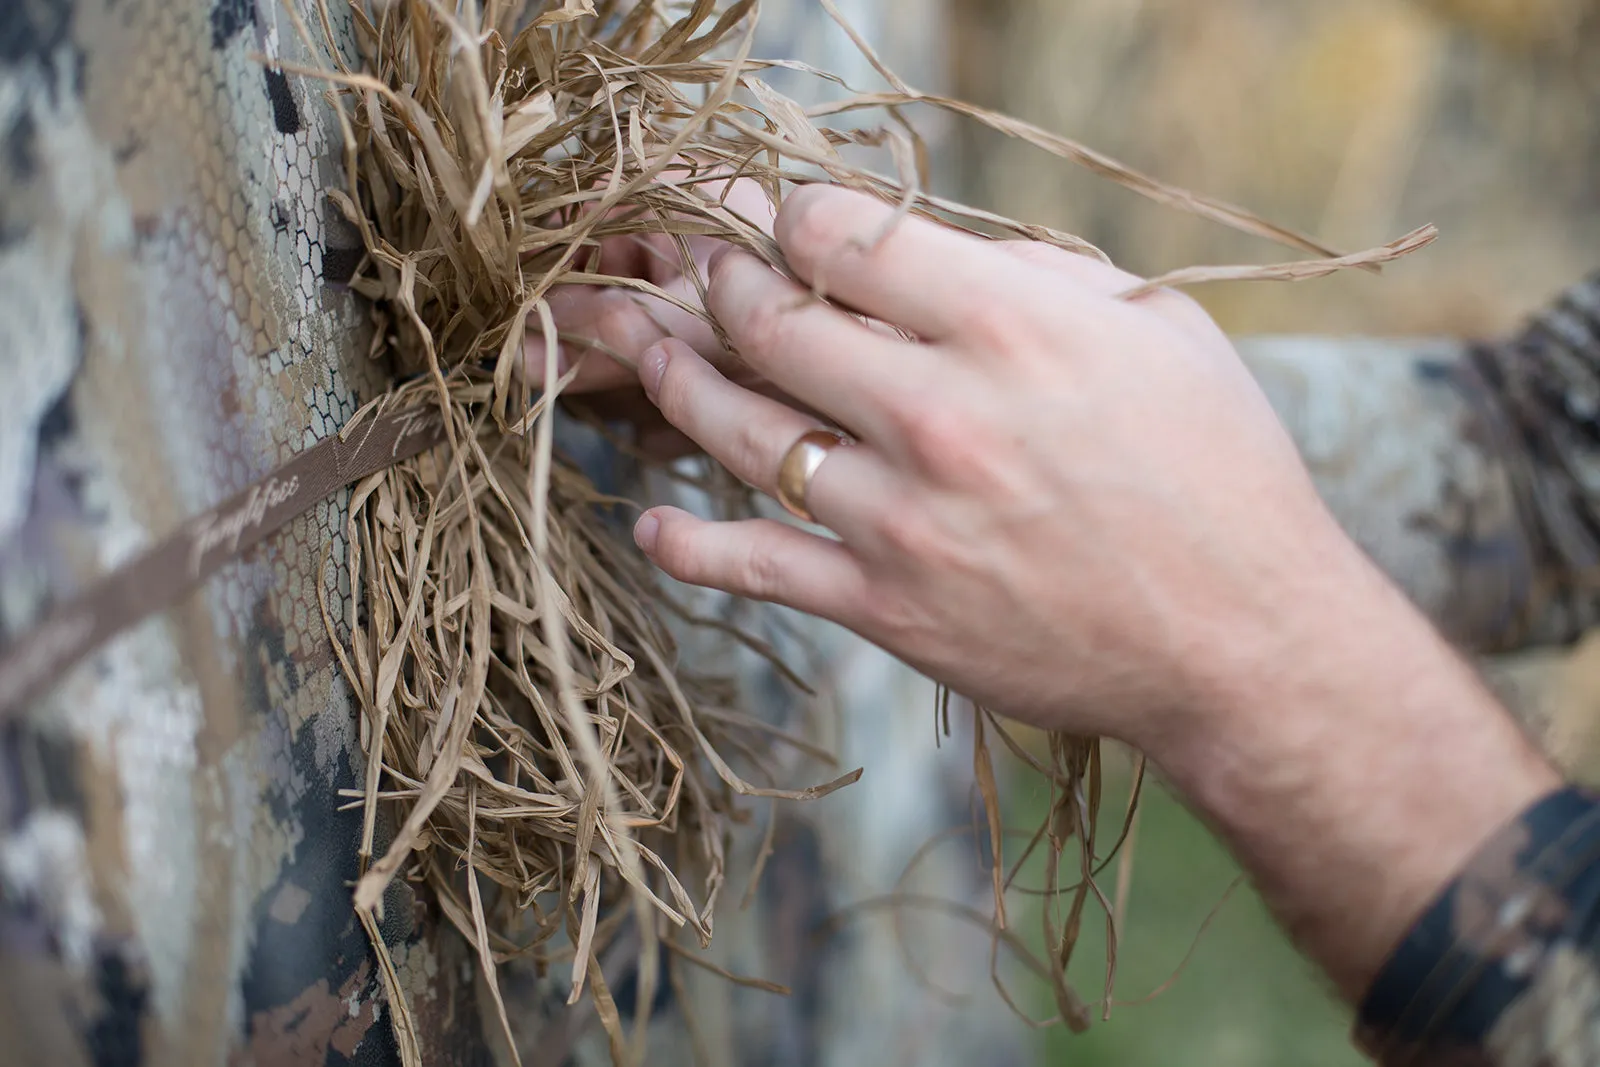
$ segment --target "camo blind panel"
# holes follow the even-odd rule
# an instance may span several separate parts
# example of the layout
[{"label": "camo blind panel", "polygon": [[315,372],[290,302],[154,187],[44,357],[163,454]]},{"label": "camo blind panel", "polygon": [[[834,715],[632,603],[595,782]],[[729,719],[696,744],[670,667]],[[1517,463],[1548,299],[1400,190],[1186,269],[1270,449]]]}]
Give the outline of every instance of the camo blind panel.
[{"label": "camo blind panel", "polygon": [[[366,362],[362,310],[337,284],[354,267],[356,246],[319,194],[338,181],[331,114],[319,95],[252,62],[252,51],[307,59],[271,0],[24,0],[0,6],[0,537],[0,620],[13,635],[46,608],[338,427],[383,384],[382,369]],[[333,499],[211,582],[180,608],[137,627],[71,673],[0,741],[0,868],[5,892],[0,917],[0,1028],[35,1061],[64,1064],[387,1063],[395,1058],[366,946],[349,906],[359,815],[340,811],[339,790],[358,784],[354,710],[333,664],[314,590],[323,553],[342,559],[343,500]],[[397,888],[386,929],[425,1024],[431,1063],[486,1062],[471,996],[471,971],[425,909]]]}]

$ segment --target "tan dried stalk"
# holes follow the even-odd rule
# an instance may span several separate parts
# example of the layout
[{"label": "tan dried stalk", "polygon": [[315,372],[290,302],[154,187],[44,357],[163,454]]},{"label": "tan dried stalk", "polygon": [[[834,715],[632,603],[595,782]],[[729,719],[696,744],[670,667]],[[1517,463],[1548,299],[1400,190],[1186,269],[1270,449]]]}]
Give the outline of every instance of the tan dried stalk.
[{"label": "tan dried stalk", "polygon": [[[795,62],[751,59],[758,0],[350,0],[358,55],[337,52],[327,0],[315,0],[324,48],[287,2],[286,10],[321,66],[274,65],[328,82],[345,143],[346,189],[329,195],[361,232],[367,256],[354,284],[376,309],[375,354],[392,360],[399,385],[356,418],[403,404],[434,404],[446,419],[448,445],[370,478],[356,488],[349,517],[349,575],[363,610],[339,659],[360,700],[367,771],[357,908],[376,949],[404,1062],[420,1063],[418,1034],[375,921],[385,889],[400,874],[426,884],[448,918],[475,947],[510,1041],[495,968],[516,955],[571,965],[573,1002],[587,990],[617,1062],[639,1062],[663,943],[669,969],[693,957],[680,937],[707,944],[727,866],[723,845],[741,797],[811,800],[854,780],[859,771],[812,790],[784,791],[749,783],[726,754],[745,753],[757,778],[775,740],[768,727],[731,711],[733,686],[680,665],[666,618],[679,613],[619,529],[624,502],[607,500],[555,450],[552,405],[562,392],[547,296],[557,284],[617,286],[671,301],[646,281],[594,273],[600,241],[666,235],[683,254],[685,274],[705,287],[684,241],[708,235],[739,246],[788,272],[773,240],[719,199],[731,177],[757,180],[776,204],[799,182],[828,181],[876,194],[899,208],[987,236],[1030,239],[1099,257],[1086,241],[928,195],[925,153],[904,113],[914,105],[944,110],[1021,139],[1165,204],[1320,257],[1282,266],[1185,270],[1157,284],[1311,277],[1345,268],[1372,269],[1433,240],[1428,227],[1386,247],[1347,257],[1245,211],[1167,185],[1056,134],[905,85],[846,24],[830,0],[817,1],[848,32],[890,88],[868,94]],[[994,736],[1052,782],[1053,812],[1026,849],[1047,849],[1048,891],[1065,911],[1045,908],[1050,959],[1032,964],[1055,990],[1060,1022],[1086,1026],[1086,1008],[1063,977],[1089,902],[1111,909],[1094,881],[1108,860],[1095,846],[1101,767],[1095,739],[1056,737],[1039,760],[980,709],[975,764],[993,848],[995,953],[1021,944],[1006,928],[1004,837],[989,738]],[[641,988],[630,1042],[600,962],[631,938]],[[776,67],[810,73],[839,89],[837,101],[807,110],[773,90],[760,75]],[[531,323],[544,327],[547,390],[536,397],[519,372]],[[825,118],[882,112],[882,127],[826,127]],[[887,152],[893,177],[852,162],[864,148]],[[377,854],[378,811],[389,806],[400,827]],[[1058,880],[1065,856],[1081,871],[1069,885]]]}]

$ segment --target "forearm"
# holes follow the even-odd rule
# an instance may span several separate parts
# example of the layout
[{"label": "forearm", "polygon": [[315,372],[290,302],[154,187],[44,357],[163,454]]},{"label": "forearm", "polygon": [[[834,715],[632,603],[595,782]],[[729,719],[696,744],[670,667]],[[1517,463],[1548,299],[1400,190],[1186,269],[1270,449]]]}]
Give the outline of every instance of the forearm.
[{"label": "forearm", "polygon": [[1561,783],[1469,668],[1355,550],[1331,547],[1268,632],[1240,635],[1233,661],[1220,665],[1207,699],[1216,710],[1194,719],[1198,731],[1153,754],[1173,782],[1232,849],[1297,942],[1321,964],[1346,998],[1359,998],[1396,945],[1434,897],[1494,832]]}]

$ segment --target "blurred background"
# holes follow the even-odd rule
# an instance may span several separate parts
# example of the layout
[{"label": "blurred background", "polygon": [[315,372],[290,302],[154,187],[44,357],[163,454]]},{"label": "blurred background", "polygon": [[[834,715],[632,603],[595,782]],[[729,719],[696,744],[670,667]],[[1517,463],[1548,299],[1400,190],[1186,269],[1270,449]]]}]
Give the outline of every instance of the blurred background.
[{"label": "blurred background", "polygon": [[[1386,272],[1386,278],[1346,277],[1310,286],[1218,286],[1199,294],[1233,331],[1488,334],[1510,329],[1525,312],[1596,266],[1600,189],[1595,180],[1600,127],[1594,120],[1600,73],[1590,62],[1600,27],[1592,0],[1083,0],[951,0],[948,45],[955,93],[1068,134],[1166,180],[1233,201],[1350,250],[1387,241],[1426,221],[1438,224],[1444,236],[1426,255]],[[1060,226],[1096,242],[1134,271],[1153,272],[1190,263],[1280,257],[1281,252],[1197,220],[1175,217],[1085,174],[1043,164],[1025,147],[960,128],[950,147],[965,191],[1008,212]]]},{"label": "blurred background", "polygon": [[[1349,251],[1388,241],[1426,222],[1443,233],[1432,249],[1375,277],[1352,275],[1298,285],[1217,286],[1194,292],[1232,333],[1488,337],[1512,331],[1524,317],[1600,264],[1600,2],[1584,0],[853,0],[839,5],[910,82],[1012,114],[1091,145],[1159,178],[1245,206]],[[1157,785],[1146,792],[1118,970],[1118,999],[1137,1000],[1166,982],[1194,947],[1179,980],[1149,1003],[1123,1007],[1084,1037],[1044,1030],[1033,1045],[1039,1064],[1196,1065],[1361,1064],[1348,1039],[1349,1017],[1280,935],[1247,886],[1223,901],[1239,872],[1202,828]],[[1199,263],[1278,261],[1283,250],[1162,208],[1005,138],[922,114],[918,122],[936,150],[938,191],[1029,221],[1047,223],[1091,240],[1129,269],[1147,274]],[[1589,646],[1488,666],[1574,776],[1593,779],[1600,770],[1600,653]],[[789,0],[769,15],[768,39],[867,86],[872,73],[807,0]],[[848,701],[925,726],[931,694],[882,667],[877,690],[851,689]],[[1090,995],[1104,984],[1103,931],[1091,920],[1077,970]],[[1034,826],[1046,799],[1025,774],[1011,778],[1014,824]],[[1044,989],[1033,989],[1028,1005],[1039,1016],[1051,1011]],[[980,955],[956,964],[979,981],[987,968]],[[859,801],[872,804],[871,755]],[[1017,929],[1037,929],[1036,916],[1023,916]]]}]

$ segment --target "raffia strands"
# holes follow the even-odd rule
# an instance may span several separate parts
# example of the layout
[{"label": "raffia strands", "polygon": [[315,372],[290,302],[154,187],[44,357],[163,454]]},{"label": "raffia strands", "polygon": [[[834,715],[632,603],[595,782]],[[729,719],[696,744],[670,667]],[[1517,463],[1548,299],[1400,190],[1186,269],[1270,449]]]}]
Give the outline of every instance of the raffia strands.
[{"label": "raffia strands", "polygon": [[[1310,278],[1339,269],[1374,269],[1433,240],[1428,228],[1384,248],[1347,256],[1241,209],[1172,187],[1054,133],[906,86],[848,26],[830,0],[817,3],[850,34],[890,89],[865,93],[794,61],[752,59],[758,0],[351,0],[358,55],[337,52],[327,0],[315,0],[320,27],[307,26],[289,0],[284,8],[319,65],[268,64],[326,82],[344,134],[345,189],[330,196],[361,233],[367,257],[353,285],[373,302],[376,354],[392,361],[397,387],[363,412],[426,401],[445,419],[448,445],[366,480],[351,501],[349,574],[363,611],[339,658],[360,700],[368,775],[357,802],[365,815],[356,906],[378,954],[404,1061],[420,1063],[418,1036],[376,923],[385,888],[400,875],[424,882],[477,953],[509,1039],[495,968],[515,955],[571,965],[573,1002],[588,994],[618,1062],[641,1062],[658,959],[694,961],[684,938],[707,944],[727,871],[723,845],[740,797],[815,799],[858,776],[791,793],[751,783],[732,766],[766,782],[771,732],[731,711],[732,685],[682,668],[666,620],[678,611],[612,521],[623,502],[607,500],[555,451],[552,405],[561,393],[555,331],[546,299],[557,284],[612,285],[671,300],[646,282],[596,273],[600,241],[645,238],[680,255],[686,275],[705,287],[686,241],[716,236],[788,271],[773,241],[720,198],[731,177],[756,180],[776,204],[798,183],[823,180],[870,192],[899,207],[987,237],[1024,238],[1099,257],[1083,240],[928,195],[926,154],[906,114],[914,106],[938,108],[1028,142],[1156,201],[1320,257],[1287,265],[1188,269],[1161,283]],[[1063,978],[1091,898],[1110,909],[1094,878],[1110,861],[1094,843],[1102,764],[1095,739],[1055,737],[1040,760],[979,709],[975,766],[994,852],[994,953],[1021,951],[1004,908],[1022,859],[1006,869],[992,738],[1049,778],[1057,803],[1022,857],[1047,849],[1050,959],[1030,963],[1056,990],[1060,1024],[1087,1025],[1086,1007]],[[630,942],[641,985],[633,1035],[625,1034],[601,964]],[[839,96],[808,111],[762,80],[773,67],[812,74]],[[519,373],[528,326],[544,327],[547,389],[536,396]],[[400,827],[381,856],[375,852],[378,810],[388,805]],[[866,149],[886,156],[889,175],[854,162]],[[1080,875],[1064,884],[1058,868],[1075,859]]]}]

